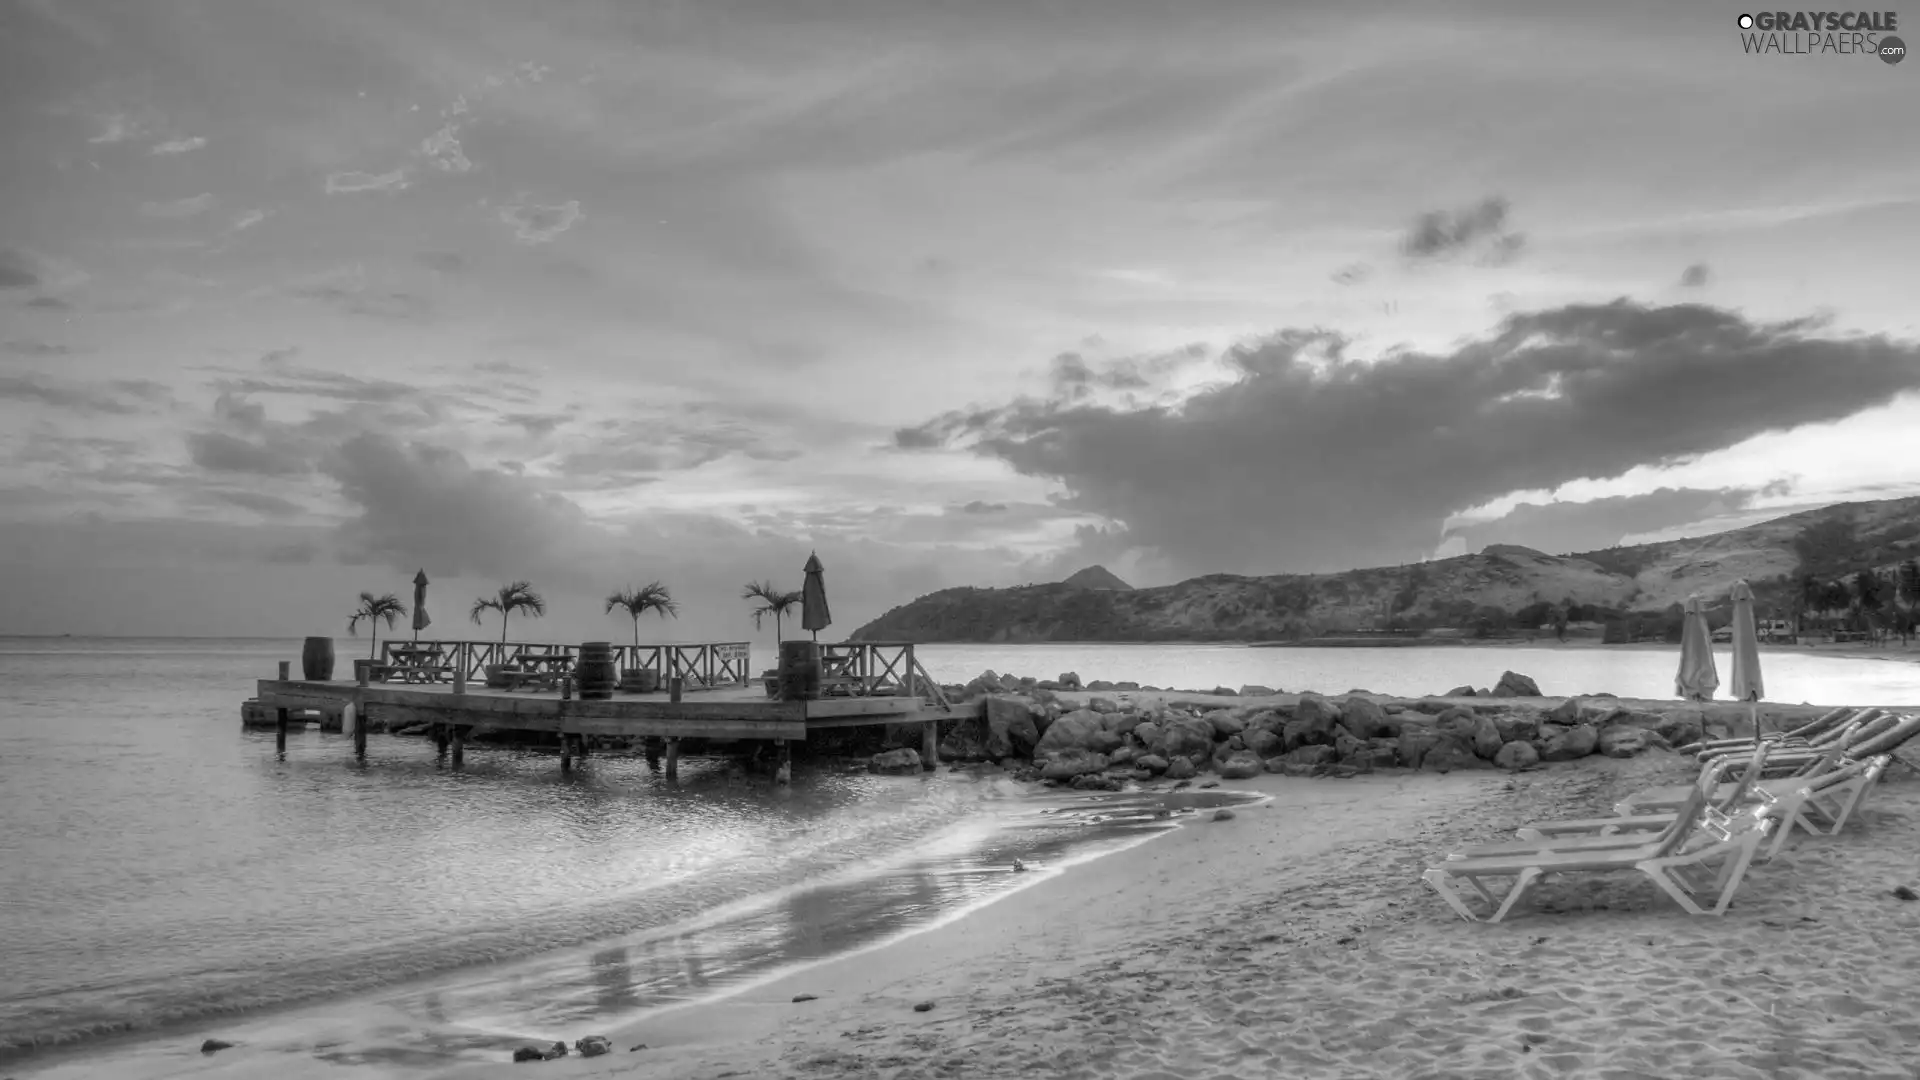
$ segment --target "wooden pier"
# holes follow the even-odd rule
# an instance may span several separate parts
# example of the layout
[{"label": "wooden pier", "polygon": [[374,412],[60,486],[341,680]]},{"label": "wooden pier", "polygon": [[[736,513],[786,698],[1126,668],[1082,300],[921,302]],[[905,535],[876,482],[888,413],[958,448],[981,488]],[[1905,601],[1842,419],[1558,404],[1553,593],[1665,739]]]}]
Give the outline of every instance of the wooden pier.
[{"label": "wooden pier", "polygon": [[[655,746],[664,749],[668,776],[676,775],[680,739],[768,740],[779,753],[783,778],[793,743],[807,740],[809,732],[850,726],[921,724],[921,758],[929,769],[938,761],[939,721],[977,716],[981,705],[952,706],[917,661],[910,643],[857,643],[822,645],[825,696],[801,700],[774,699],[761,681],[749,679],[745,644],[624,647],[669,673],[665,688],[650,692],[616,691],[612,698],[591,700],[576,697],[566,669],[575,647],[522,643],[518,655],[550,657],[561,671],[558,689],[500,689],[472,679],[512,647],[495,642],[400,642],[390,648],[380,662],[356,662],[355,678],[320,681],[292,677],[291,662],[282,662],[280,678],[259,680],[255,699],[243,705],[243,725],[278,728],[281,751],[289,725],[317,721],[323,730],[340,730],[351,709],[355,754],[364,756],[370,719],[389,731],[425,723],[441,752],[460,765],[466,741],[475,729],[559,735],[562,768],[571,768],[574,756],[586,756],[590,735],[646,740],[652,758]],[[392,663],[394,659],[426,658],[425,664]]]}]

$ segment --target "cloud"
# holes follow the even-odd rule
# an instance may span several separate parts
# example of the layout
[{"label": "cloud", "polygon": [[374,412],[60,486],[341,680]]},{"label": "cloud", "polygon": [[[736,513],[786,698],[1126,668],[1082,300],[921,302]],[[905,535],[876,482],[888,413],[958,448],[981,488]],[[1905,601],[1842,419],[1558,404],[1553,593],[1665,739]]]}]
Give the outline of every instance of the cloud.
[{"label": "cloud", "polygon": [[1710,279],[1710,269],[1706,263],[1696,263],[1685,268],[1681,275],[1680,284],[1683,288],[1698,288],[1706,286]]},{"label": "cloud", "polygon": [[131,415],[147,411],[152,404],[170,399],[171,392],[160,384],[144,380],[117,380],[97,385],[66,383],[30,376],[0,376],[0,399],[26,402],[83,413]]},{"label": "cloud", "polygon": [[144,132],[146,125],[124,113],[112,113],[99,118],[101,130],[98,134],[88,139],[89,144],[106,145],[118,143],[137,137]]},{"label": "cloud", "polygon": [[1362,283],[1372,276],[1373,271],[1371,267],[1363,263],[1354,263],[1343,267],[1331,274],[1331,280],[1340,285],[1353,285]]},{"label": "cloud", "polygon": [[267,476],[297,476],[310,472],[313,466],[304,447],[285,442],[255,442],[222,432],[192,432],[185,437],[190,459],[201,468],[214,472]]},{"label": "cloud", "polygon": [[467,256],[454,252],[434,251],[416,253],[415,259],[422,265],[444,274],[462,273],[471,266],[471,261]]},{"label": "cloud", "polygon": [[68,355],[72,352],[71,348],[63,344],[50,343],[31,339],[8,340],[4,345],[8,351],[19,355],[37,358]]},{"label": "cloud", "polygon": [[284,518],[298,516],[305,512],[305,508],[287,499],[263,493],[240,491],[218,491],[210,493],[216,499],[270,518]]},{"label": "cloud", "polygon": [[65,301],[55,297],[47,296],[40,296],[28,301],[26,307],[46,310],[65,311],[72,310],[72,305]]},{"label": "cloud", "polygon": [[33,288],[40,284],[41,279],[25,255],[19,251],[9,248],[0,247],[0,288],[23,289]]},{"label": "cloud", "polygon": [[287,295],[328,304],[348,314],[400,321],[421,319],[433,312],[434,306],[432,299],[422,294],[399,289],[376,289],[370,285],[363,267],[358,264],[316,276],[286,289]]},{"label": "cloud", "polygon": [[515,237],[522,242],[530,244],[546,243],[569,229],[584,216],[578,199],[555,205],[519,204],[499,210],[499,219],[515,228]]},{"label": "cloud", "polygon": [[198,136],[171,140],[157,144],[149,152],[154,155],[166,156],[184,154],[202,148],[207,145],[207,139]]},{"label": "cloud", "polygon": [[203,193],[199,195],[166,202],[146,202],[141,205],[141,212],[150,217],[169,220],[183,220],[197,216],[209,210],[214,205],[214,196],[210,193]]},{"label": "cloud", "polygon": [[245,212],[236,217],[229,227],[230,231],[237,232],[247,229],[265,220],[268,214],[262,210],[254,209]]},{"label": "cloud", "polygon": [[1445,539],[1460,541],[1463,551],[1473,552],[1492,544],[1516,544],[1555,555],[1596,550],[1618,544],[1624,536],[1669,528],[1748,508],[1756,497],[1769,491],[1745,488],[1705,489],[1663,487],[1644,494],[1607,497],[1581,502],[1520,503],[1500,518],[1457,526],[1446,531]]},{"label": "cloud", "polygon": [[374,174],[356,171],[335,172],[326,176],[325,191],[329,194],[352,193],[372,191],[393,191],[404,190],[410,183],[408,170],[403,167],[383,174]]},{"label": "cloud", "polygon": [[1006,503],[988,503],[981,500],[973,500],[959,507],[962,513],[979,515],[980,514],[993,514],[1005,512],[1008,508]]},{"label": "cloud", "polygon": [[1479,247],[1484,261],[1495,264],[1511,261],[1524,244],[1524,235],[1506,229],[1510,209],[1504,198],[1490,197],[1470,207],[1454,211],[1431,211],[1420,215],[1400,243],[1403,254],[1411,260],[1432,260],[1450,257]]},{"label": "cloud", "polygon": [[559,427],[572,418],[565,414],[546,414],[516,413],[502,416],[504,422],[518,425],[530,435],[536,437],[544,437],[552,434]]},{"label": "cloud", "polygon": [[437,170],[457,174],[466,173],[475,166],[466,155],[457,136],[459,129],[457,124],[449,123],[423,141],[419,150]]},{"label": "cloud", "polygon": [[1883,337],[1829,334],[1813,319],[1763,325],[1702,304],[1650,307],[1622,300],[1511,315],[1492,333],[1440,355],[1402,350],[1367,363],[1347,357],[1347,341],[1324,331],[1288,330],[1232,348],[1222,359],[1231,381],[1197,391],[1180,403],[1130,407],[1076,401],[1069,393],[954,411],[895,434],[898,447],[957,446],[1062,486],[1061,507],[1097,516],[1170,573],[1318,571],[1411,561],[1426,553],[1445,518],[1515,492],[1551,490],[1578,478],[1615,478],[1638,466],[1655,467],[1730,446],[1761,433],[1839,420],[1920,387],[1920,344]]}]

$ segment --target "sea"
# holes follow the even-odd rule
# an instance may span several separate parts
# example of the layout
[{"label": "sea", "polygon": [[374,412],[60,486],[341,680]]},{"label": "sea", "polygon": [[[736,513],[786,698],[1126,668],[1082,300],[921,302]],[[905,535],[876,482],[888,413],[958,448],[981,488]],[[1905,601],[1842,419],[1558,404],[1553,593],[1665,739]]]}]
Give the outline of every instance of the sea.
[{"label": "sea", "polygon": [[[460,1060],[490,1061],[543,1032],[615,1026],[938,925],[1079,862],[1148,840],[1244,793],[1036,793],[1003,777],[942,771],[920,778],[875,777],[834,763],[801,764],[785,788],[724,758],[689,758],[671,783],[637,757],[600,755],[563,774],[552,753],[476,747],[456,772],[424,740],[374,735],[361,762],[343,736],[302,728],[278,756],[272,733],[242,730],[239,705],[281,660],[298,660],[300,640],[0,638],[0,1072],[10,1077],[191,1075],[194,1068],[149,1049],[349,1002],[384,1015],[383,1075],[425,1074]],[[1674,650],[1552,647],[1268,648],[1210,644],[1078,645],[920,645],[919,659],[942,682],[962,682],[984,671],[1205,689],[1224,685],[1415,695],[1495,682],[1506,669],[1533,676],[1545,692],[1671,697]],[[1769,700],[1829,704],[1920,703],[1920,664],[1773,651],[1762,658]],[[364,1039],[350,1053],[309,1038],[313,1076],[369,1057]]]}]

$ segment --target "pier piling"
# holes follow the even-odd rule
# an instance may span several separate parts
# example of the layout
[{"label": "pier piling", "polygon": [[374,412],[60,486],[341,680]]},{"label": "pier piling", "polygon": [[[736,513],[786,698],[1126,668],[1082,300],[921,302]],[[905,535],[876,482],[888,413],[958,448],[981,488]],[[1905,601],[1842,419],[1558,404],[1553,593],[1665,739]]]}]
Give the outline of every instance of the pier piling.
[{"label": "pier piling", "polygon": [[[284,758],[286,750],[289,725],[289,709],[280,706],[277,710],[276,725],[276,749],[278,754]],[[288,662],[282,660],[281,665],[284,672]]]},{"label": "pier piling", "polygon": [[677,779],[680,747],[680,739],[676,737],[666,737],[666,746],[665,776],[669,779]]},{"label": "pier piling", "polygon": [[684,686],[684,678],[676,675],[669,680],[669,699],[671,703],[678,703],[682,701]]},{"label": "pier piling", "polygon": [[561,767],[563,772],[570,772],[573,766],[573,736],[563,732],[560,736],[560,743]]},{"label": "pier piling", "polygon": [[792,750],[791,743],[784,739],[775,739],[775,744],[778,764],[775,774],[775,780],[777,784],[791,784],[791,770]]},{"label": "pier piling", "polygon": [[656,736],[649,736],[644,739],[644,755],[650,770],[656,770],[660,767],[661,747],[661,739]]},{"label": "pier piling", "polygon": [[444,759],[448,754],[450,739],[449,725],[441,723],[434,723],[432,727],[433,740],[436,747],[436,759]]},{"label": "pier piling", "polygon": [[278,679],[283,682],[290,680],[290,661],[283,660],[278,662]]},{"label": "pier piling", "polygon": [[463,765],[466,728],[462,726],[454,726],[451,739],[451,765],[457,769]]},{"label": "pier piling", "polygon": [[937,767],[939,761],[938,746],[939,741],[937,720],[929,719],[923,723],[922,751],[921,755],[925,768],[930,769]]}]

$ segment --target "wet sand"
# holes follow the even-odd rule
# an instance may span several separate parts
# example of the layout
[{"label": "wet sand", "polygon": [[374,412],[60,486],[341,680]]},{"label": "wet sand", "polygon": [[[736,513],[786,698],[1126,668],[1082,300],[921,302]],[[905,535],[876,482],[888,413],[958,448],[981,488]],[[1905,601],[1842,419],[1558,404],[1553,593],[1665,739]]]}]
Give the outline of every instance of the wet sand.
[{"label": "wet sand", "polygon": [[1502,837],[1525,821],[1602,812],[1622,795],[1690,773],[1689,763],[1663,754],[1630,761],[1596,759],[1533,773],[1382,776],[1342,781],[1266,777],[1235,783],[1273,798],[1065,872],[950,924],[858,957],[828,963],[716,1002],[660,1013],[615,1032],[613,1055],[526,1065],[460,1066],[439,1075],[465,1080],[522,1075],[669,1077],[1182,1077],[1910,1077],[1920,1056],[1920,1025],[1910,1005],[1920,981],[1920,904],[1893,896],[1896,885],[1920,885],[1920,783],[1899,767],[1839,838],[1796,837],[1773,863],[1757,866],[1726,917],[1687,917],[1636,876],[1550,884],[1508,924],[1463,923],[1417,880],[1420,868],[1458,843]]}]

